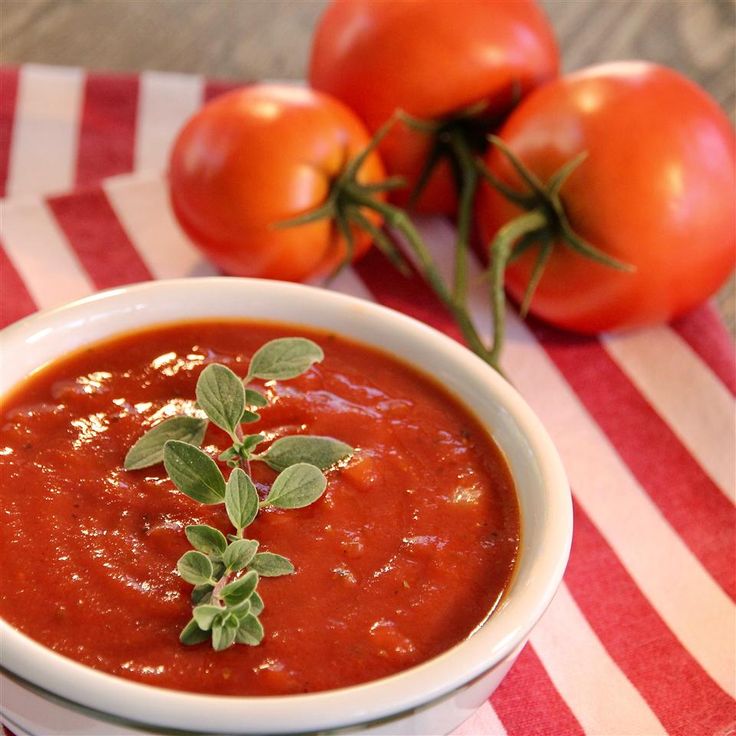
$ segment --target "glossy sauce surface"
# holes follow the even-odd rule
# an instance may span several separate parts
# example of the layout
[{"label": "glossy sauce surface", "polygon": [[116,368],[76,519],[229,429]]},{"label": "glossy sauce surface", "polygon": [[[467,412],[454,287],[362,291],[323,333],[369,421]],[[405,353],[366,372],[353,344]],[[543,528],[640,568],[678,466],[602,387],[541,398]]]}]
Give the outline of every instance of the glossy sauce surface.
[{"label": "glossy sauce surface", "polygon": [[[331,334],[275,325],[234,322],[164,326],[97,344],[42,369],[3,401],[0,422],[0,468],[2,503],[0,616],[55,651],[98,669],[158,686],[216,694],[285,694],[338,688],[386,676],[431,658],[467,637],[497,604],[512,574],[519,543],[519,512],[512,481],[498,449],[473,417],[434,382],[386,355]],[[295,575],[262,580],[258,588],[266,604],[261,619],[267,635],[259,647],[236,646],[216,654],[207,643],[188,648],[178,643],[178,633],[190,617],[189,586],[175,572],[176,561],[189,547],[183,531],[186,524],[206,523],[231,532],[223,506],[202,506],[177,491],[161,466],[129,473],[121,467],[128,448],[152,424],[180,411],[192,412],[195,380],[207,362],[222,362],[244,376],[250,356],[268,339],[297,334],[312,338],[323,347],[326,360],[295,380],[256,385],[273,401],[250,431],[262,431],[270,439],[297,433],[333,436],[358,448],[348,466],[328,471],[328,490],[316,504],[301,510],[264,509],[247,532],[267,550],[288,556],[296,566]],[[215,457],[228,444],[225,434],[210,426],[203,447]],[[260,492],[265,493],[275,474],[259,463],[253,465]]]}]

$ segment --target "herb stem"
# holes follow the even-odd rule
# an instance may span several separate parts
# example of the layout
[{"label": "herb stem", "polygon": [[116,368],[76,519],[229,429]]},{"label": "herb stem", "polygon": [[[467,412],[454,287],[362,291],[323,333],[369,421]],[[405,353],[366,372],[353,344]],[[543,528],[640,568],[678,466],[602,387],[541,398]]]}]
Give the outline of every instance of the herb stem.
[{"label": "herb stem", "polygon": [[[244,436],[242,427],[239,423],[233,432],[230,433],[231,439],[233,439],[234,443],[238,445],[242,443]],[[239,453],[237,456],[239,459],[241,465],[246,473],[250,476],[251,472],[250,458],[246,457]]]},{"label": "herb stem", "polygon": [[[257,646],[265,635],[258,617],[265,607],[257,589],[261,575],[271,578],[296,572],[293,563],[287,558],[269,551],[260,553],[258,540],[244,539],[244,529],[255,520],[259,509],[268,506],[285,509],[304,508],[322,496],[328,484],[323,470],[352,455],[353,447],[329,437],[294,435],[279,438],[256,457],[278,471],[265,500],[259,501],[258,491],[250,473],[251,451],[266,438],[263,434],[243,435],[242,424],[257,421],[261,415],[248,409],[269,406],[266,397],[241,385],[251,379],[286,380],[302,375],[325,356],[320,346],[305,337],[277,338],[260,347],[251,358],[245,382],[224,364],[212,363],[199,374],[195,391],[197,402],[208,418],[171,417],[144,434],[125,455],[125,469],[140,469],[162,462],[176,488],[194,501],[211,505],[224,503],[226,515],[237,532],[226,536],[217,528],[202,524],[187,525],[184,532],[194,549],[184,553],[177,562],[177,573],[195,587],[191,595],[192,617],[178,637],[183,645],[196,645],[211,637],[213,650],[220,651],[236,643]],[[234,443],[217,457],[232,469],[227,481],[215,460],[201,448],[209,421],[226,432]]]},{"label": "herb stem", "polygon": [[221,590],[230,580],[232,576],[225,574],[220,579],[216,581],[213,580],[209,583],[213,585],[213,589],[211,595],[211,601],[219,601],[219,595]]}]

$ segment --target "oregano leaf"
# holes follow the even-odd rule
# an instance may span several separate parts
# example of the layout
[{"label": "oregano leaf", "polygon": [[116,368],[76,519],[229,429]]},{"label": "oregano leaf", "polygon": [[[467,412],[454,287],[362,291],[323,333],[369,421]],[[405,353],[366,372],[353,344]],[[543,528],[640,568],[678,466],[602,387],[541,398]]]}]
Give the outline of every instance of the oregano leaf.
[{"label": "oregano leaf", "polygon": [[194,645],[205,641],[211,637],[208,631],[203,631],[197,624],[194,618],[191,618],[190,620],[181,632],[179,638],[180,642],[185,645]]},{"label": "oregano leaf", "polygon": [[260,576],[267,577],[275,577],[294,573],[294,566],[288,558],[274,553],[266,552],[254,554],[254,556],[249,563],[249,568],[256,571]]},{"label": "oregano leaf", "polygon": [[203,630],[206,631],[211,629],[215,618],[219,615],[223,613],[224,609],[220,606],[207,604],[197,606],[193,610],[193,617],[198,626]]},{"label": "oregano leaf", "polygon": [[191,498],[205,504],[213,504],[220,503],[224,500],[225,492],[225,480],[220,470],[214,461],[203,451],[187,443],[175,440],[168,440],[164,447],[164,465],[171,479],[180,491]]},{"label": "oregano leaf", "polygon": [[233,445],[225,450],[218,456],[218,460],[222,462],[237,461],[240,455],[240,445]]},{"label": "oregano leaf", "polygon": [[218,558],[222,556],[228,545],[227,540],[223,534],[219,530],[207,525],[190,525],[185,528],[185,533],[187,538],[194,548],[209,556]]},{"label": "oregano leaf", "polygon": [[241,539],[230,544],[222,557],[222,560],[228,570],[232,572],[238,572],[247,566],[255,556],[259,545],[258,541],[254,540]]},{"label": "oregano leaf", "polygon": [[240,620],[236,635],[235,642],[252,646],[256,646],[260,644],[264,637],[264,629],[257,617],[253,614],[249,614]]},{"label": "oregano leaf", "polygon": [[247,407],[256,408],[263,408],[268,406],[268,401],[266,397],[257,390],[250,388],[245,388],[245,402]]},{"label": "oregano leaf", "polygon": [[237,629],[239,625],[239,620],[237,615],[228,610],[223,618],[223,625],[228,628],[233,628]]},{"label": "oregano leaf", "polygon": [[254,571],[249,571],[242,577],[224,586],[220,591],[220,598],[229,606],[235,606],[249,598],[251,594],[256,588],[259,578],[258,573]]},{"label": "oregano leaf", "polygon": [[262,460],[275,470],[280,471],[299,463],[308,463],[324,470],[351,456],[354,449],[344,442],[328,437],[301,435],[294,435],[280,438],[273,442],[265,452],[257,457]]},{"label": "oregano leaf", "polygon": [[124,469],[129,470],[135,470],[145,468],[162,462],[165,443],[170,440],[178,440],[198,447],[203,441],[208,423],[206,419],[188,416],[175,416],[167,419],[158,424],[140,437],[127,453],[124,462]]},{"label": "oregano leaf", "polygon": [[188,551],[177,561],[177,569],[180,575],[185,581],[195,585],[201,585],[212,581],[213,569],[212,563],[207,556],[200,552],[196,551]]},{"label": "oregano leaf", "polygon": [[260,378],[266,380],[285,380],[301,375],[312,365],[323,360],[324,354],[321,348],[311,340],[299,337],[275,339],[265,344],[254,354],[250,362],[246,382],[253,378]]},{"label": "oregano leaf", "polygon": [[228,479],[225,490],[225,505],[228,518],[239,533],[254,520],[258,512],[259,500],[255,485],[248,475],[240,468],[234,468]]},{"label": "oregano leaf", "polygon": [[235,606],[228,606],[228,611],[236,615],[240,620],[251,612],[251,604],[250,599],[246,599],[246,600],[240,603]]},{"label": "oregano leaf", "polygon": [[230,647],[235,641],[237,633],[239,627],[227,626],[223,624],[215,624],[212,629],[212,647],[217,651],[221,651]]},{"label": "oregano leaf", "polygon": [[317,500],[325,491],[327,483],[325,476],[319,468],[306,463],[298,463],[287,468],[279,474],[275,480],[263,505],[272,505],[279,508],[292,509],[305,507]]},{"label": "oregano leaf", "polygon": [[245,391],[241,379],[229,368],[220,364],[211,364],[206,367],[199,376],[196,387],[196,398],[199,405],[217,426],[229,432],[234,432],[241,420],[245,407]]},{"label": "oregano leaf", "polygon": [[211,594],[214,586],[210,583],[205,584],[200,584],[195,586],[192,591],[190,598],[192,604],[197,605],[201,603],[209,603],[211,598]]},{"label": "oregano leaf", "polygon": [[251,595],[249,599],[250,602],[251,612],[253,615],[258,616],[264,610],[265,606],[263,600],[256,590]]},{"label": "oregano leaf", "polygon": [[241,443],[241,452],[247,455],[259,444],[265,439],[265,435],[261,434],[254,434],[250,435],[246,435],[243,439]]}]

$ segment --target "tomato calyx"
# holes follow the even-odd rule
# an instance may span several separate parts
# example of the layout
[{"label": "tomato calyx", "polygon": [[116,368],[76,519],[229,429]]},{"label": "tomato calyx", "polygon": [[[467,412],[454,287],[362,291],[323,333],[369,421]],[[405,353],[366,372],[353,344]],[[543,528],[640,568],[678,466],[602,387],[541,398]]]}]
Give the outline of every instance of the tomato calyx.
[{"label": "tomato calyx", "polygon": [[[454,179],[458,197],[457,222],[457,235],[452,292],[455,303],[464,306],[467,296],[467,267],[474,203],[479,181],[479,172],[475,161],[485,153],[489,145],[488,132],[501,122],[501,118],[495,118],[489,114],[490,107],[488,102],[484,100],[463,108],[448,116],[435,120],[425,120],[414,117],[403,111],[398,111],[395,116],[408,127],[431,138],[431,146],[409,198],[408,206],[411,211],[417,203],[438,165],[443,161],[448,161]],[[514,196],[510,189],[509,195]]]},{"label": "tomato calyx", "polygon": [[[480,162],[491,142],[488,131],[496,128],[504,118],[491,115],[488,101],[482,100],[439,120],[425,120],[414,117],[402,111],[397,111],[396,117],[408,127],[432,138],[431,148],[409,199],[409,209],[413,207],[426,187],[432,174],[441,161],[446,160],[450,166],[458,195],[456,224],[457,230],[452,293],[455,303],[463,308],[467,300],[468,278],[468,264],[475,198],[481,176],[493,180],[491,184],[510,201],[525,208],[531,203],[528,197],[515,191],[480,167]],[[518,88],[513,94],[517,100],[520,95]]]},{"label": "tomato calyx", "polygon": [[[420,262],[424,277],[460,323],[460,315],[466,315],[470,242],[475,197],[480,180],[484,180],[509,201],[521,209],[523,213],[499,229],[490,248],[491,264],[488,270],[493,327],[493,338],[489,349],[480,341],[472,347],[476,353],[500,372],[499,361],[505,334],[505,273],[508,264],[533,247],[538,247],[535,263],[520,308],[522,317],[526,316],[533,296],[555,247],[558,243],[591,260],[614,269],[627,271],[632,269],[586,241],[575,232],[568,218],[560,193],[565,183],[587,156],[584,152],[564,164],[545,184],[517,158],[500,138],[484,133],[480,144],[477,133],[491,125],[484,117],[485,103],[479,103],[448,119],[437,121],[420,120],[400,111],[395,116],[405,124],[433,137],[433,145],[412,195],[416,201],[442,156],[447,158],[451,164],[458,192],[457,229],[452,287],[437,283],[431,262]],[[494,175],[483,163],[482,154],[489,145],[496,147],[509,161],[524,186],[522,191],[516,190]]]},{"label": "tomato calyx", "polygon": [[464,164],[468,156],[483,155],[488,148],[487,134],[501,119],[495,120],[486,115],[489,108],[487,101],[481,101],[442,118],[431,120],[417,118],[400,109],[395,115],[403,124],[415,131],[428,136],[431,140],[430,148],[409,197],[408,206],[410,210],[414,209],[437,166],[444,160],[449,162],[458,191],[462,189],[466,173]]},{"label": "tomato calyx", "polygon": [[488,351],[479,335],[467,311],[444,282],[430,252],[413,222],[406,211],[385,201],[381,195],[385,192],[406,185],[401,177],[390,177],[378,183],[364,184],[357,180],[361,167],[371,153],[375,150],[397,120],[398,114],[387,121],[376,133],[368,146],[346,165],[344,169],[332,182],[328,196],[322,205],[297,217],[278,223],[276,227],[291,227],[327,218],[331,219],[339,230],[347,246],[346,257],[329,278],[334,278],[350,262],[354,248],[353,226],[366,231],[373,242],[398,270],[406,276],[410,275],[412,270],[405,256],[383,229],[367,216],[367,211],[379,215],[384,227],[392,228],[401,235],[412,254],[417,267],[428,284],[453,316],[471,349],[483,359],[488,361]]},{"label": "tomato calyx", "polygon": [[379,129],[366,147],[356,156],[347,162],[341,172],[331,181],[328,195],[321,205],[298,216],[276,223],[274,227],[285,228],[298,226],[324,219],[330,219],[337,228],[345,243],[346,251],[345,256],[328,278],[333,279],[352,261],[355,251],[355,240],[353,228],[355,225],[369,234],[375,244],[399,271],[407,274],[409,269],[401,253],[380,228],[365,215],[364,208],[379,212],[374,205],[381,202],[383,193],[407,186],[402,177],[388,177],[382,181],[365,184],[359,181],[358,176],[362,167],[368,158],[376,149],[395,122],[391,119]]},{"label": "tomato calyx", "polygon": [[523,210],[522,214],[508,222],[499,229],[489,247],[491,263],[489,270],[494,332],[490,355],[491,362],[498,362],[504,339],[505,305],[504,279],[508,264],[537,245],[538,249],[532,272],[520,306],[520,316],[525,317],[555,245],[559,243],[591,261],[621,271],[632,271],[633,267],[613,257],[585,240],[575,232],[569,220],[560,193],[569,176],[587,159],[587,152],[582,152],[559,168],[545,184],[515,155],[502,139],[490,134],[489,142],[505,156],[526,187],[526,191],[520,192],[512,190],[495,176],[480,159],[475,161],[480,177]]}]

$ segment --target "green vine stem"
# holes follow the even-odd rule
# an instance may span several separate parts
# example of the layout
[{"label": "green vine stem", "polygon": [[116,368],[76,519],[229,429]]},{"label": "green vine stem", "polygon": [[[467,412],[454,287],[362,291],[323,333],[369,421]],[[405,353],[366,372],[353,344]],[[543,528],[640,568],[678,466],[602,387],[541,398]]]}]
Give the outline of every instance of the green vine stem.
[{"label": "green vine stem", "polygon": [[345,166],[344,171],[332,183],[330,192],[322,205],[295,218],[277,223],[275,227],[292,227],[322,219],[331,219],[346,243],[347,257],[337,268],[332,278],[349,262],[354,248],[352,226],[360,227],[371,236],[374,243],[401,273],[408,276],[411,271],[402,253],[368,217],[368,211],[379,215],[385,224],[401,234],[414,255],[423,278],[451,314],[471,349],[489,363],[489,351],[478,333],[466,308],[468,243],[472,219],[472,203],[479,173],[472,165],[472,155],[469,149],[464,159],[465,172],[474,180],[465,197],[467,203],[464,224],[466,235],[465,252],[456,259],[454,291],[445,283],[429,250],[407,212],[384,201],[382,193],[406,184],[398,177],[390,177],[381,182],[366,184],[358,181],[358,174],[363,163],[402,115],[397,112],[375,135],[368,146]]},{"label": "green vine stem", "polygon": [[448,133],[448,142],[455,155],[459,182],[459,194],[457,224],[457,233],[455,259],[454,286],[453,294],[456,302],[461,305],[465,304],[467,297],[467,285],[468,263],[473,216],[473,207],[478,184],[479,175],[478,168],[475,164],[475,157],[467,142],[466,138],[457,129]]},{"label": "green vine stem", "polygon": [[[479,335],[466,308],[458,302],[453,294],[445,283],[431,254],[408,214],[402,209],[369,196],[358,187],[347,186],[345,192],[357,205],[375,211],[383,217],[385,223],[399,232],[405,239],[417,259],[421,273],[436,295],[451,313],[471,349],[489,363],[489,352]],[[491,363],[496,368],[497,364]]]},{"label": "green vine stem", "polygon": [[[353,227],[360,228],[371,236],[374,243],[398,270],[407,275],[410,269],[402,252],[368,216],[369,211],[379,215],[384,224],[401,235],[413,255],[419,271],[427,284],[451,314],[471,350],[503,375],[499,363],[505,335],[505,274],[508,265],[526,251],[537,247],[536,259],[520,308],[522,317],[526,315],[549,260],[556,247],[567,247],[584,257],[617,270],[632,269],[575,234],[559,194],[567,179],[586,158],[584,153],[567,162],[544,184],[509,148],[500,138],[483,134],[481,143],[478,135],[485,109],[474,106],[445,121],[422,121],[399,111],[379,129],[367,147],[345,165],[344,171],[335,180],[325,201],[321,206],[289,221],[278,223],[278,227],[294,226],[325,218],[330,218],[346,243],[347,257],[335,273],[349,263],[354,247]],[[390,177],[381,182],[366,184],[357,181],[361,166],[398,121],[433,138],[430,155],[409,200],[416,201],[434,168],[442,158],[450,160],[458,189],[457,235],[452,284],[447,283],[407,211],[385,201],[383,194],[405,184],[400,178]],[[493,330],[491,346],[486,345],[476,329],[467,307],[470,247],[475,199],[480,181],[485,182],[523,212],[502,227],[489,245],[491,264],[488,271]],[[523,191],[517,191],[500,179],[484,165],[479,154],[489,144],[496,147],[509,162],[522,183]]]},{"label": "green vine stem", "polygon": [[528,234],[540,232],[546,226],[547,220],[543,211],[539,210],[533,210],[519,216],[506,224],[498,231],[490,247],[491,260],[490,277],[490,299],[492,308],[493,328],[493,343],[489,354],[489,358],[492,365],[498,365],[505,335],[505,301],[504,278],[507,265],[513,249],[519,239]]},{"label": "green vine stem", "polygon": [[518,158],[502,139],[489,135],[489,140],[509,162],[527,189],[525,192],[515,192],[493,175],[480,159],[475,160],[479,175],[502,195],[525,212],[502,226],[489,246],[490,264],[490,295],[493,315],[494,335],[490,355],[492,364],[498,362],[504,341],[505,305],[504,281],[506,268],[513,259],[535,245],[539,246],[535,262],[520,307],[521,316],[526,317],[534,294],[554,249],[559,244],[594,262],[620,271],[631,271],[632,267],[614,258],[586,241],[574,232],[559,193],[569,177],[587,157],[585,151],[567,162],[544,183]]}]

